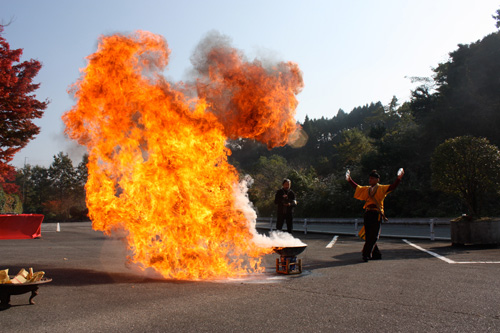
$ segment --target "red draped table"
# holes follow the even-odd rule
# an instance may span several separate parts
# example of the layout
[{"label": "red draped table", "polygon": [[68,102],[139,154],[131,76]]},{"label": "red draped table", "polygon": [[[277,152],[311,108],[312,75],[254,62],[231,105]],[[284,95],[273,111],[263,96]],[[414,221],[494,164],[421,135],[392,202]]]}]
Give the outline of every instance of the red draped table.
[{"label": "red draped table", "polygon": [[41,237],[41,224],[45,215],[39,214],[0,214],[0,239],[31,239]]}]

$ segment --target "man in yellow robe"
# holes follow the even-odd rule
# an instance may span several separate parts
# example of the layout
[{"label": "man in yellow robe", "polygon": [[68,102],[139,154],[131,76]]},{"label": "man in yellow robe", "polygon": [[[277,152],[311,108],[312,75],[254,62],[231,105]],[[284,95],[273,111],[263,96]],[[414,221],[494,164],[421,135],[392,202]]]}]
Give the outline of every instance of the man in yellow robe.
[{"label": "man in yellow robe", "polygon": [[346,177],[347,180],[355,190],[354,198],[360,200],[365,201],[364,207],[365,211],[364,216],[365,238],[365,243],[362,252],[362,257],[363,261],[374,260],[378,260],[382,258],[381,252],[376,244],[380,233],[381,222],[386,219],[384,212],[384,198],[399,185],[404,174],[404,170],[400,169],[396,181],[390,185],[379,185],[380,176],[375,169],[369,175],[369,186],[361,186],[356,184],[351,178],[349,173]]}]

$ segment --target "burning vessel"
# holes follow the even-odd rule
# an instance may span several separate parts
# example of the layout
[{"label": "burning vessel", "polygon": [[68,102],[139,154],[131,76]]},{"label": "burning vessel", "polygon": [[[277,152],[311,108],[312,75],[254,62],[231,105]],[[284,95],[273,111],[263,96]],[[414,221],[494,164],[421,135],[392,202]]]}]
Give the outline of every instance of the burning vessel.
[{"label": "burning vessel", "polygon": [[279,247],[274,247],[273,251],[281,256],[276,259],[276,272],[282,274],[298,274],[302,273],[302,259],[298,259],[297,256],[303,252],[306,249],[307,245],[301,246]]}]

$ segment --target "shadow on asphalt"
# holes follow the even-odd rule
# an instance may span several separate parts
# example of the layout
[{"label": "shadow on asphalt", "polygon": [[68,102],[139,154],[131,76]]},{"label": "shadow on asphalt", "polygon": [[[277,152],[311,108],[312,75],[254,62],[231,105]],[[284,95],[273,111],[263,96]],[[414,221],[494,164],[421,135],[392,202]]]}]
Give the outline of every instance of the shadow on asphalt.
[{"label": "shadow on asphalt", "polygon": [[[88,269],[68,268],[60,268],[54,267],[52,268],[48,266],[44,268],[47,272],[46,277],[51,278],[52,280],[51,285],[58,286],[76,286],[99,285],[107,284],[128,283],[142,284],[151,283],[162,283],[185,284],[192,283],[195,281],[155,278],[151,278],[132,273],[107,272]],[[12,267],[14,272],[18,267]]]},{"label": "shadow on asphalt", "polygon": [[[316,260],[309,258],[307,260],[307,264],[303,264],[305,268],[311,270],[335,267],[349,266],[352,265],[365,264],[361,256],[361,251],[357,252],[349,252],[331,256],[331,260]],[[416,260],[424,258],[431,258],[431,256],[423,252],[417,252],[409,250],[395,249],[381,249],[382,253],[382,261],[399,260]],[[374,262],[379,260],[373,260]]]},{"label": "shadow on asphalt", "polygon": [[444,256],[458,254],[470,253],[476,251],[492,250],[496,249],[500,249],[500,245],[493,244],[491,245],[459,245],[437,246],[430,246],[426,249],[437,253]]},{"label": "shadow on asphalt", "polygon": [[[319,269],[366,264],[362,259],[361,251],[364,243],[353,236],[342,236],[342,240],[355,241],[359,243],[358,247],[359,251],[344,252],[339,254],[329,255],[323,259],[316,256],[306,254],[303,265],[305,269],[312,271]],[[382,253],[382,261],[405,260],[417,260],[431,258],[433,257],[424,252],[416,251],[413,247],[393,249],[389,248],[391,243],[400,243],[400,240],[392,240],[384,239],[382,243],[386,243],[387,245],[379,243],[379,247]],[[326,244],[332,239],[332,235],[316,234],[312,234],[305,235],[297,233],[293,236],[300,239],[305,243],[312,243],[318,241]],[[456,253],[454,251],[463,251],[462,248],[458,248],[450,246],[441,247],[435,247],[436,251],[447,253]],[[333,246],[334,250],[336,245]]]}]

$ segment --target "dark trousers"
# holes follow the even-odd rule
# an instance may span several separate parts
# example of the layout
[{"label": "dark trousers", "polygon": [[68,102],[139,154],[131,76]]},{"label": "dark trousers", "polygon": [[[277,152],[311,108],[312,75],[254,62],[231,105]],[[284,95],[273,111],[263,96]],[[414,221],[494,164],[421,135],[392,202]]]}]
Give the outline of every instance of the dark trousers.
[{"label": "dark trousers", "polygon": [[366,211],[364,215],[365,238],[365,243],[362,252],[364,257],[371,259],[381,259],[381,253],[376,243],[379,237],[380,230],[381,224],[381,220],[378,211]]},{"label": "dark trousers", "polygon": [[293,231],[293,218],[292,214],[279,214],[277,218],[277,221],[276,226],[277,230],[282,230],[283,225],[285,220],[286,220],[287,228],[287,232],[289,232],[291,234]]}]

